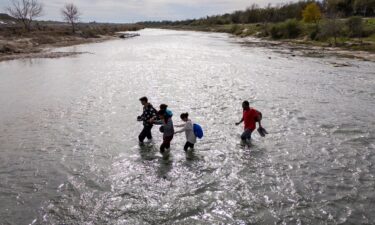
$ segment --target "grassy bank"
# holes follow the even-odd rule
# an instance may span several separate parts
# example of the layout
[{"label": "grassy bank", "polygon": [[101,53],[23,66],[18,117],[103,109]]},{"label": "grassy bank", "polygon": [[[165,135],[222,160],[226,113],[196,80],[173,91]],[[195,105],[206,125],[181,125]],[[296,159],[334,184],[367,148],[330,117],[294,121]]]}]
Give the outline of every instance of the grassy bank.
[{"label": "grassy bank", "polygon": [[[296,43],[324,47],[337,47],[348,50],[357,50],[375,53],[375,18],[362,19],[361,29],[360,34],[353,34],[352,28],[347,26],[349,19],[338,19],[334,21],[324,19],[317,24],[307,23],[293,19],[278,23],[263,23],[241,24],[209,25],[190,25],[168,26],[163,26],[161,28],[200,31],[229,33],[241,37],[249,37],[249,36],[267,39],[268,40],[278,40],[292,43]],[[334,22],[336,27],[332,28]],[[335,30],[334,34],[332,30]]]},{"label": "grassy bank", "polygon": [[0,27],[0,60],[4,60],[17,58],[17,55],[22,55],[42,52],[47,47],[59,47],[106,40],[115,36],[117,32],[124,31],[136,31],[144,27],[137,25],[104,24],[79,24],[77,32],[73,33],[70,27],[62,23],[38,23],[32,31],[26,31],[21,27],[16,25],[12,26],[6,26]]}]

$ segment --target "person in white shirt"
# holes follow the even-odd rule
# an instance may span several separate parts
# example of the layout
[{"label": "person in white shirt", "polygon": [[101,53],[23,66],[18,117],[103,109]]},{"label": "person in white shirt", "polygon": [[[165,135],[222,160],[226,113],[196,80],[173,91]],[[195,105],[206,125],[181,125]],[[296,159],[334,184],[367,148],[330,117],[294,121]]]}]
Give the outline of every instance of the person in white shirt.
[{"label": "person in white shirt", "polygon": [[196,143],[196,139],[197,139],[194,133],[193,124],[193,122],[188,118],[189,114],[187,113],[182,113],[180,116],[181,120],[182,120],[186,123],[184,124],[175,126],[178,127],[184,127],[180,130],[175,132],[175,134],[185,132],[186,138],[186,143],[184,147],[184,150],[185,152],[190,148],[194,149],[194,144]]}]

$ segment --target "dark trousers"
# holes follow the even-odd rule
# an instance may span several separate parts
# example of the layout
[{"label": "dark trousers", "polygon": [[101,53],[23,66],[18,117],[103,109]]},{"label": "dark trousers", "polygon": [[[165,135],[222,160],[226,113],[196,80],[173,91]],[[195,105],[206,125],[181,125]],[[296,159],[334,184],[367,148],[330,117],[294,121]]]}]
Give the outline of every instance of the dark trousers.
[{"label": "dark trousers", "polygon": [[186,142],[185,147],[184,145],[184,149],[185,153],[188,149],[189,148],[194,148],[194,144],[190,143],[191,142]]},{"label": "dark trousers", "polygon": [[152,125],[150,126],[144,126],[144,128],[143,129],[139,135],[139,137],[138,137],[140,142],[143,142],[146,137],[148,138],[146,139],[152,139],[152,133],[151,131],[153,126]]},{"label": "dark trousers", "polygon": [[253,131],[249,129],[247,129],[242,133],[241,137],[242,141],[250,140],[251,138],[251,137]]},{"label": "dark trousers", "polygon": [[163,137],[163,142],[160,147],[160,152],[163,153],[164,153],[165,149],[169,149],[170,148],[170,144],[173,138],[173,136],[169,136],[167,137]]}]

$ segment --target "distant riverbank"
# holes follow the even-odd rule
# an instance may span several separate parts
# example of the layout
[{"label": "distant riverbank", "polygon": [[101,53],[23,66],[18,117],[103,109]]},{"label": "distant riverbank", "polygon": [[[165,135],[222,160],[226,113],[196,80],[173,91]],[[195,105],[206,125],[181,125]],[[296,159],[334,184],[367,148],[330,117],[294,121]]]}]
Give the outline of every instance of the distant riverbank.
[{"label": "distant riverbank", "polygon": [[162,29],[181,30],[208,32],[214,32],[227,33],[235,36],[241,38],[245,44],[250,45],[262,46],[272,48],[277,48],[289,50],[290,54],[294,56],[297,50],[303,55],[315,57],[322,57],[326,55],[336,55],[340,57],[355,58],[367,61],[371,61],[375,62],[375,41],[370,38],[366,39],[338,39],[338,43],[335,47],[330,41],[322,42],[324,41],[312,41],[305,37],[300,37],[292,39],[283,39],[275,40],[268,36],[262,36],[260,24],[233,24],[231,25],[194,26],[189,25],[185,26],[182,25],[178,26],[161,26]]},{"label": "distant riverbank", "polygon": [[65,52],[52,52],[50,48],[70,46],[87,43],[91,43],[100,42],[120,37],[116,32],[136,31],[141,29],[144,27],[137,25],[83,25],[80,30],[75,33],[70,32],[69,27],[55,26],[47,26],[42,29],[35,30],[31,32],[27,32],[18,27],[4,27],[0,29],[0,61],[27,58],[54,58],[63,57],[71,55],[81,54],[83,52],[73,52],[69,53]]}]

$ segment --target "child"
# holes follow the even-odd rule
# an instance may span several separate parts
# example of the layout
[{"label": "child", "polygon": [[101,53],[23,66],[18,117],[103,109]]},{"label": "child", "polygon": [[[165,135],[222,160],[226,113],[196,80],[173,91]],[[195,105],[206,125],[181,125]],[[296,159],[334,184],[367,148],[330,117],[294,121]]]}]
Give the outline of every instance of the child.
[{"label": "child", "polygon": [[161,104],[160,107],[160,111],[163,110],[167,113],[165,114],[169,117],[172,117],[173,115],[172,111],[168,109],[168,105],[165,104]]},{"label": "child", "polygon": [[160,119],[160,121],[156,122],[156,124],[160,124],[162,125],[160,129],[160,130],[163,134],[163,142],[160,147],[160,151],[163,155],[166,149],[167,150],[169,151],[170,147],[170,144],[173,138],[174,134],[174,128],[172,118],[168,116],[167,115],[165,110],[160,110],[158,113],[158,115]]},{"label": "child", "polygon": [[244,131],[241,136],[242,143],[246,143],[249,139],[250,141],[252,133],[256,128],[256,122],[260,123],[259,124],[259,127],[262,128],[261,123],[262,118],[262,114],[254,108],[250,108],[250,105],[248,101],[244,101],[242,104],[243,110],[243,115],[242,120],[235,124],[238,125],[244,122]]},{"label": "child", "polygon": [[184,151],[187,152],[188,148],[190,148],[194,149],[194,145],[196,142],[196,136],[194,133],[193,122],[188,118],[189,114],[187,113],[182,113],[180,116],[181,120],[182,120],[186,123],[183,125],[175,126],[178,127],[183,127],[182,129],[176,132],[175,133],[175,134],[185,132],[186,138],[186,143],[184,147]]}]

